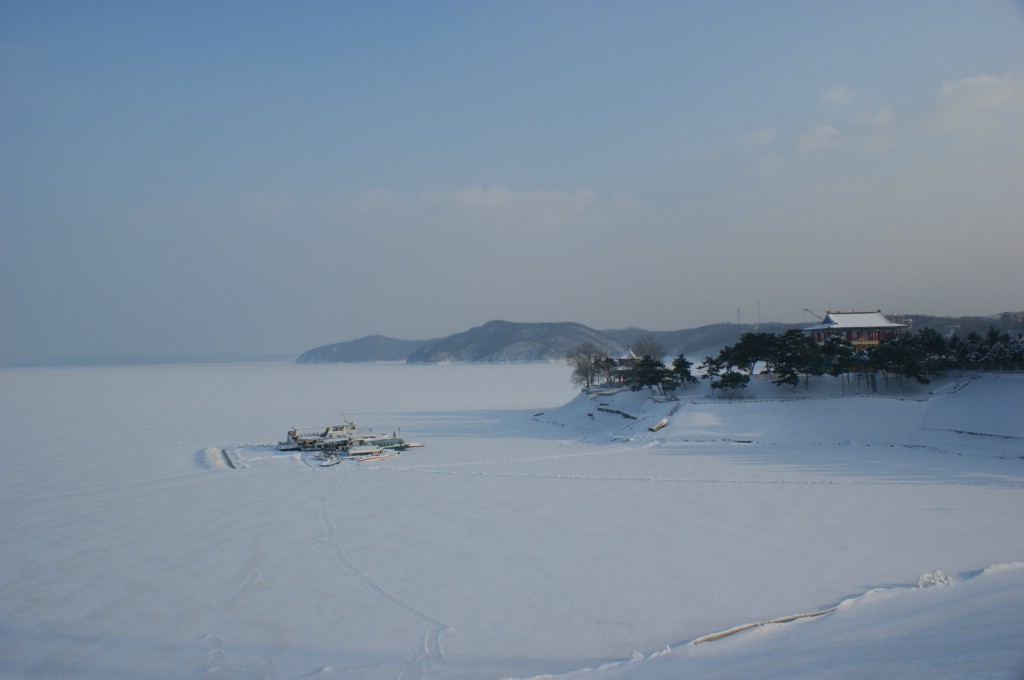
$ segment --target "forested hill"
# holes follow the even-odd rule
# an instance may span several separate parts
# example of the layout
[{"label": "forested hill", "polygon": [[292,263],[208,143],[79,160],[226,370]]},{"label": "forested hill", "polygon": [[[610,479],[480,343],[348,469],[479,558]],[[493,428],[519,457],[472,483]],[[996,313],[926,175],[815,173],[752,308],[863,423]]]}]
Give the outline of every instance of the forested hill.
[{"label": "forested hill", "polygon": [[[809,324],[764,323],[759,325],[726,323],[706,325],[696,328],[671,331],[654,331],[638,328],[631,328],[599,331],[573,322],[541,323],[517,323],[505,321],[491,321],[481,326],[445,337],[428,340],[403,340],[377,335],[321,346],[303,353],[296,362],[304,364],[381,361],[407,361],[411,363],[542,361],[562,360],[568,350],[587,342],[593,343],[613,357],[622,356],[627,347],[648,336],[664,349],[666,358],[684,353],[696,363],[707,354],[716,354],[721,347],[735,343],[743,333],[756,330],[780,334],[791,328],[799,328]],[[951,330],[964,337],[971,332],[983,333],[990,326],[1016,334],[1020,329],[1008,326],[997,317],[939,317],[906,315],[913,320],[912,331],[930,327],[945,335]]]},{"label": "forested hill", "polygon": [[623,346],[612,338],[581,324],[568,322],[554,323],[516,323],[504,321],[491,321],[481,326],[428,343],[419,348],[408,357],[409,363],[470,362],[505,362],[563,360],[570,349],[587,342],[593,343],[615,356],[623,351]]},{"label": "forested hill", "polygon": [[[564,359],[567,351],[588,341],[605,350],[610,356],[619,357],[642,337],[650,336],[665,349],[667,355],[712,351],[737,340],[741,334],[755,328],[749,324],[718,324],[677,331],[651,331],[635,328],[600,331],[572,322],[546,323],[518,323],[503,321],[491,321],[481,326],[445,337],[429,340],[401,340],[378,335],[317,347],[302,354],[297,361],[304,364],[378,361],[406,361],[414,363],[548,361]],[[760,328],[776,333],[792,326],[782,324],[764,324]]]},{"label": "forested hill", "polygon": [[682,353],[696,360],[702,360],[704,352],[715,354],[722,346],[735,343],[744,332],[760,331],[780,334],[791,328],[803,327],[803,324],[787,324],[771,322],[758,325],[725,323],[707,325],[696,328],[671,331],[650,331],[638,328],[632,328],[602,331],[603,334],[616,340],[624,346],[635,344],[639,338],[649,336],[666,351],[666,356],[675,356]]}]

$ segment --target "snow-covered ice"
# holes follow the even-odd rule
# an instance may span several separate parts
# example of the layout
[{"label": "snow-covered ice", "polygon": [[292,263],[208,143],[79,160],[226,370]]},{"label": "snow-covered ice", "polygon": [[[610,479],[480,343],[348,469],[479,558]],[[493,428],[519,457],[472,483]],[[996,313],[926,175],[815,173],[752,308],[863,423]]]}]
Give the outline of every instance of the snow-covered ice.
[{"label": "snow-covered ice", "polygon": [[[411,366],[399,364],[301,366],[268,364],[0,370],[0,542],[0,676],[19,678],[331,677],[362,678],[656,678],[819,677],[826,668],[837,677],[1019,677],[1024,668],[1024,533],[1018,529],[1024,508],[1024,375],[961,375],[880,395],[841,396],[832,378],[792,391],[757,383],[742,400],[707,399],[701,385],[666,403],[641,393],[579,396],[564,364]],[[289,427],[335,423],[342,414],[364,426],[401,433],[427,445],[386,460],[319,468],[301,454],[272,449]]]}]

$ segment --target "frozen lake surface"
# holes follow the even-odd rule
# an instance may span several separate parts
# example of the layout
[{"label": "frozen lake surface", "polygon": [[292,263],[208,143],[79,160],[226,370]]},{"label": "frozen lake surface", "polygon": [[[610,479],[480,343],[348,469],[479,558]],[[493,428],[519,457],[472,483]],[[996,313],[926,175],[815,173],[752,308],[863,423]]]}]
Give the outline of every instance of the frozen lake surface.
[{"label": "frozen lake surface", "polygon": [[[1024,668],[1024,532],[1019,531],[1024,502],[1024,376],[956,376],[898,394],[837,398],[834,381],[794,393],[756,384],[746,400],[711,400],[697,387],[664,404],[641,392],[579,398],[564,364],[450,366],[238,364],[0,370],[0,542],[0,676],[20,678],[357,678],[644,677],[817,677],[826,666],[840,677],[1017,677]],[[321,468],[303,454],[278,452],[272,446],[289,428],[337,423],[343,413],[358,424],[427,444],[386,460]],[[709,634],[798,614],[825,612],[822,616],[754,627],[718,640],[692,645]],[[654,434],[648,428],[663,418],[670,423]]]}]

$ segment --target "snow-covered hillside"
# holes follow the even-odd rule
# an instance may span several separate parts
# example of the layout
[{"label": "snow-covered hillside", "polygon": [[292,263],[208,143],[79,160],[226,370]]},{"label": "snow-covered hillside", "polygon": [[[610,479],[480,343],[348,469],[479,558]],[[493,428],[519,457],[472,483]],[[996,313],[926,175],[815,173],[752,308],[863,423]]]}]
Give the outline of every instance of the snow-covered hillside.
[{"label": "snow-covered hillside", "polygon": [[[426,366],[382,365],[263,365],[7,370],[0,372],[0,541],[0,676],[17,678],[340,677],[353,678],[656,678],[819,677],[826,668],[837,677],[1017,677],[1024,668],[1024,534],[1018,530],[1024,504],[1024,375],[957,376],[896,394],[842,397],[830,378],[792,392],[758,384],[742,400],[709,399],[700,386],[669,402],[641,393],[577,395],[564,365]],[[402,433],[427,445],[387,460],[320,468],[304,454],[276,451],[271,444],[289,427],[335,422],[342,411],[361,425]]]}]

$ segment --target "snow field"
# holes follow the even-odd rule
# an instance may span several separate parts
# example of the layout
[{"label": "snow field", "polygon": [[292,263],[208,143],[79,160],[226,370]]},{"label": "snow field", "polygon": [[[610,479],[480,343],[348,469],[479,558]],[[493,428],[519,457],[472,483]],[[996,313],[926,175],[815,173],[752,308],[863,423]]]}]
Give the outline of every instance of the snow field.
[{"label": "snow field", "polygon": [[[1020,399],[1020,380],[989,390],[983,377],[964,387],[906,398],[708,400],[692,388],[679,402],[655,403],[643,392],[597,397],[637,420],[598,410],[568,384],[568,368],[559,366],[235,366],[5,371],[0,537],[9,548],[0,562],[0,672],[10,677],[211,677],[498,678],[570,673],[588,677],[744,677],[743,669],[765,669],[760,677],[794,677],[779,639],[822,667],[846,668],[847,678],[869,675],[866,658],[929,677],[950,677],[972,663],[969,650],[947,645],[945,658],[918,624],[936,617],[935,639],[970,632],[981,667],[1010,678],[1021,625],[1009,613],[1020,609],[1023,570],[1014,565],[966,578],[990,565],[1020,562],[1024,547],[1017,525],[1024,502],[1024,471],[1018,439],[925,428],[942,408],[975,431],[994,428],[969,414],[992,413],[991,399]],[[337,421],[342,409],[359,424],[402,433],[428,445],[386,460],[321,468],[267,446],[289,427]],[[694,638],[744,625],[844,604],[827,616],[756,628],[693,647]],[[912,588],[924,574],[940,569],[955,579],[954,586]],[[646,429],[665,416],[671,422],[655,434]]]}]

